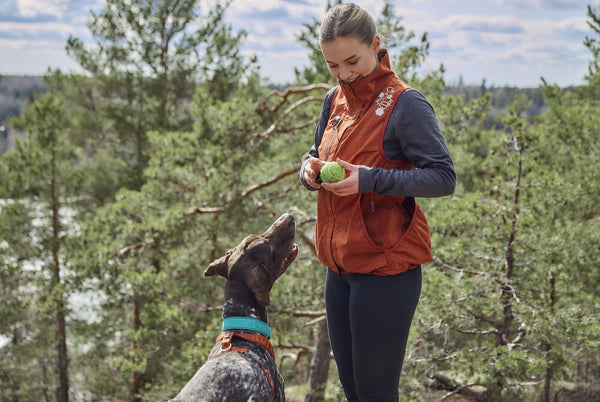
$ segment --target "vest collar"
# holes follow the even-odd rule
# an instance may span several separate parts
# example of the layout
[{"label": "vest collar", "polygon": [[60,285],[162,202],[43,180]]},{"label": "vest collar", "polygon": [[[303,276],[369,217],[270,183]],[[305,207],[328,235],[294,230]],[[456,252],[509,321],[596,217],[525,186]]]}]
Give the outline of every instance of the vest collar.
[{"label": "vest collar", "polygon": [[370,102],[394,76],[394,72],[391,70],[390,65],[389,57],[387,49],[381,49],[378,54],[379,63],[373,72],[359,80],[348,83],[342,81],[338,79],[338,82],[343,93],[347,98],[358,101],[361,106],[364,106]]}]

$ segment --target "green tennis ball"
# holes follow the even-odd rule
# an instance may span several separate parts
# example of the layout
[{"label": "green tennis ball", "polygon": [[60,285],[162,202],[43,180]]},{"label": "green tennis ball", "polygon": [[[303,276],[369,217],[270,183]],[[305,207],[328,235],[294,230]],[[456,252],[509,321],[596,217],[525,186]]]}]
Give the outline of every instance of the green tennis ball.
[{"label": "green tennis ball", "polygon": [[331,183],[340,181],[344,179],[345,175],[345,170],[339,163],[335,162],[328,162],[321,168],[320,173],[320,177],[323,182]]}]

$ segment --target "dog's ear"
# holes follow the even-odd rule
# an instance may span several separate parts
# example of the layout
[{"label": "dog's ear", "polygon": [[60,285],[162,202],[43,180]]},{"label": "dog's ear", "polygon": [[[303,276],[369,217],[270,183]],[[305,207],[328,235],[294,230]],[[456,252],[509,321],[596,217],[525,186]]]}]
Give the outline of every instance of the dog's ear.
[{"label": "dog's ear", "polygon": [[260,306],[268,306],[270,303],[269,293],[273,280],[271,273],[262,265],[255,265],[249,272],[246,281],[246,285],[252,292]]},{"label": "dog's ear", "polygon": [[206,270],[203,272],[204,276],[216,276],[218,275],[227,278],[228,276],[228,262],[230,254],[228,252],[226,255],[210,263]]}]

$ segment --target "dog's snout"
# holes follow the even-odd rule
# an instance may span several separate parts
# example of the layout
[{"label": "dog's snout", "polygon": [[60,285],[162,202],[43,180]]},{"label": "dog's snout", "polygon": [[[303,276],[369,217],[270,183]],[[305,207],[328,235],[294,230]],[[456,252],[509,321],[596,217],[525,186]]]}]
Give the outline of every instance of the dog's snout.
[{"label": "dog's snout", "polygon": [[295,229],[296,224],[294,218],[291,214],[287,213],[280,216],[267,230],[263,235],[263,236],[267,238],[271,238],[274,236],[278,236],[277,234],[287,233],[291,235]]},{"label": "dog's snout", "polygon": [[275,223],[276,226],[283,226],[288,225],[295,224],[295,220],[293,216],[289,213],[285,213],[279,217]]},{"label": "dog's snout", "polygon": [[280,218],[281,220],[286,221],[295,222],[294,216],[288,213],[284,213]]}]

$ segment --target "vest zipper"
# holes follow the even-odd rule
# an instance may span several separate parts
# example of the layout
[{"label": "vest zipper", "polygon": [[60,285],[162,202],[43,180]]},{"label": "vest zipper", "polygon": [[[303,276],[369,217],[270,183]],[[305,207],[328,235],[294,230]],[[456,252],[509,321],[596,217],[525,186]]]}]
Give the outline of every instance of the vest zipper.
[{"label": "vest zipper", "polygon": [[[344,272],[342,268],[338,266],[333,253],[333,242],[335,223],[335,217],[332,199],[330,195],[330,211],[333,221],[331,235],[329,244],[330,248],[331,257],[337,269],[338,277],[341,277],[341,273]],[[329,139],[328,143],[327,143],[322,156],[323,160],[327,155],[327,151],[333,139],[336,135],[339,127],[339,123],[342,117],[338,115],[334,117],[331,123],[333,130],[333,132]]]},{"label": "vest zipper", "polygon": [[368,107],[364,107],[356,114],[352,115],[353,123],[347,126],[336,145],[336,149],[333,157],[337,157],[338,150],[343,144],[345,140],[344,137],[349,129],[354,125],[358,123],[362,117],[364,113]]},{"label": "vest zipper", "polygon": [[324,150],[323,154],[323,158],[325,158],[326,157],[328,148],[331,143],[332,140],[335,136],[337,132],[338,128],[338,124],[342,117],[338,115],[333,118],[332,122],[333,132]]},{"label": "vest zipper", "polygon": [[[333,220],[333,224],[331,227],[331,237],[329,240],[329,249],[331,253],[331,258],[337,269],[338,277],[341,277],[343,270],[337,263],[333,254],[333,236],[335,229],[335,215],[333,212],[333,199],[329,195],[329,207],[331,212],[331,216]],[[339,127],[339,123],[343,116],[335,116],[331,124],[333,127],[333,132],[331,135],[323,153],[323,157],[327,157],[327,150],[333,139],[337,134]],[[335,152],[334,154],[334,161],[335,159]],[[337,148],[336,151],[337,154]]]},{"label": "vest zipper", "polygon": [[335,227],[335,220],[336,220],[334,212],[333,201],[332,195],[330,195],[330,210],[333,222],[332,227],[329,245],[330,247],[330,251],[332,260],[336,267],[338,276],[339,277],[341,278],[341,274],[345,272],[344,271],[337,263],[335,259],[334,252],[333,244]]}]

